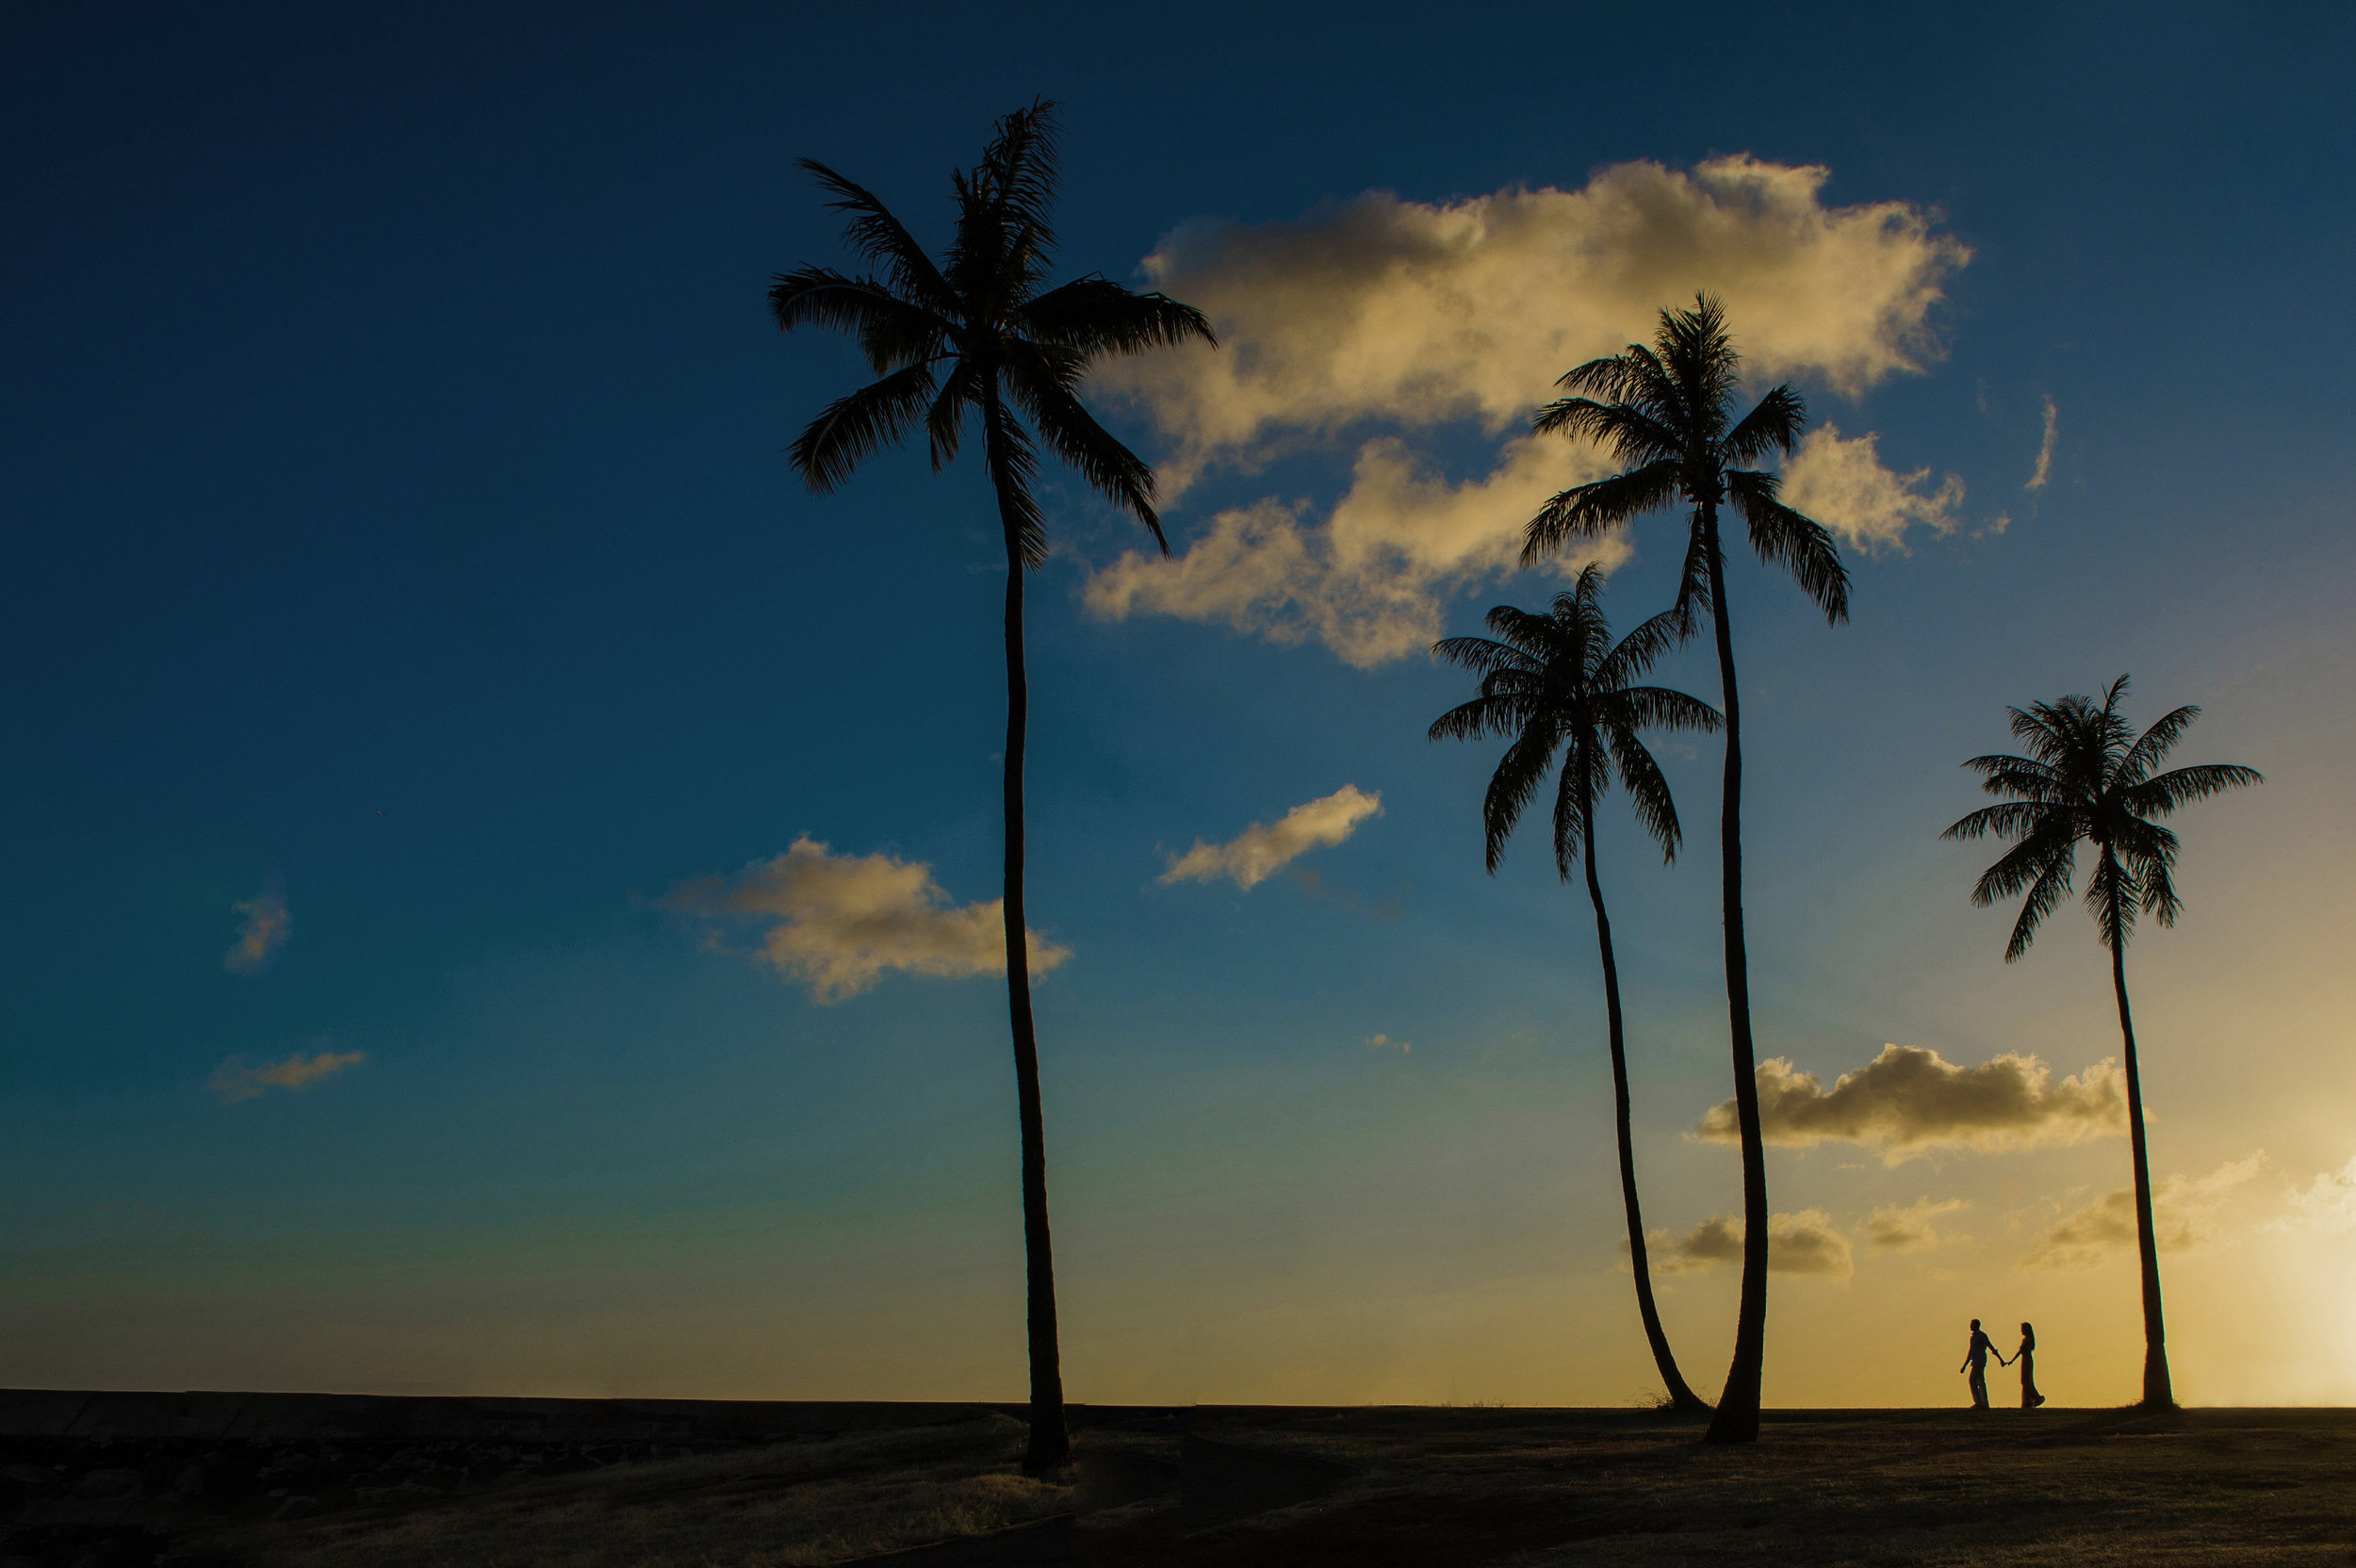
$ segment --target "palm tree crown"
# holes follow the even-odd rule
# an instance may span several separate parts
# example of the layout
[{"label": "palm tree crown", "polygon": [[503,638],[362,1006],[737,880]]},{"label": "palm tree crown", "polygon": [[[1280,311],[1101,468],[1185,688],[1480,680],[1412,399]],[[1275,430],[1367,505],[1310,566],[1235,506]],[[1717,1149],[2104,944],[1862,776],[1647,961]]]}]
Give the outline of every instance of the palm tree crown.
[{"label": "palm tree crown", "polygon": [[2012,734],[2028,744],[2030,756],[1977,756],[1963,765],[1981,773],[1986,792],[2008,799],[1971,813],[1948,828],[1941,837],[1962,841],[1989,835],[2018,841],[1979,877],[1972,897],[1976,907],[2026,892],[2004,956],[2009,962],[2026,952],[2042,919],[2072,890],[2079,843],[2092,843],[2101,856],[2084,897],[2105,946],[2116,951],[2129,939],[2138,910],[2172,926],[2182,906],[2172,880],[2179,842],[2173,832],[2151,820],[2223,791],[2263,782],[2261,774],[2241,765],[2209,764],[2152,772],[2201,711],[2197,706],[2179,707],[2137,736],[2118,709],[2130,682],[2123,675],[2103,693],[2101,706],[2081,694],[2010,710]]},{"label": "palm tree crown", "polygon": [[1602,572],[1589,564],[1570,591],[1557,596],[1546,615],[1500,604],[1484,618],[1495,638],[1459,637],[1435,643],[1433,653],[1481,675],[1480,695],[1442,715],[1429,729],[1431,739],[1513,738],[1491,779],[1482,806],[1487,869],[1495,873],[1512,832],[1561,752],[1562,757],[1553,815],[1554,850],[1559,873],[1566,881],[1590,828],[1595,805],[1618,777],[1642,825],[1673,861],[1682,834],[1668,784],[1638,732],[1645,728],[1714,732],[1722,722],[1715,709],[1679,691],[1630,684],[1678,639],[1673,612],[1651,618],[1615,645],[1599,604]]},{"label": "palm tree crown", "polygon": [[1631,344],[1620,354],[1590,361],[1562,375],[1557,384],[1572,394],[1545,406],[1532,422],[1535,432],[1589,438],[1609,450],[1624,471],[1557,494],[1529,523],[1523,555],[1525,565],[1565,546],[1683,499],[1696,513],[1677,601],[1683,627],[1712,603],[1702,520],[1728,503],[1742,516],[1760,559],[1788,569],[1832,622],[1846,619],[1849,583],[1833,539],[1823,527],[1781,502],[1777,476],[1754,466],[1771,455],[1793,451],[1806,422],[1805,402],[1789,384],[1774,386],[1739,421],[1733,417],[1741,365],[1720,302],[1705,294],[1690,311],[1662,311],[1653,345]]},{"label": "palm tree crown", "polygon": [[988,466],[1021,564],[1037,568],[1049,553],[1044,518],[1031,492],[1040,440],[1108,499],[1138,517],[1167,552],[1156,511],[1153,469],[1098,424],[1077,397],[1080,381],[1093,359],[1214,336],[1203,313],[1156,292],[1140,294],[1096,273],[1047,287],[1055,237],[1049,219],[1057,182],[1055,105],[1043,100],[1003,118],[978,166],[952,174],[957,212],[954,240],[938,265],[875,195],[820,162],[800,159],[847,216],[844,240],[874,270],[859,275],[810,265],[777,276],[768,298],[781,331],[812,324],[855,335],[877,380],[825,407],[792,446],[791,461],[814,491],[830,491],[844,482],[862,459],[923,424],[936,470],[956,458],[968,415],[981,415]]}]

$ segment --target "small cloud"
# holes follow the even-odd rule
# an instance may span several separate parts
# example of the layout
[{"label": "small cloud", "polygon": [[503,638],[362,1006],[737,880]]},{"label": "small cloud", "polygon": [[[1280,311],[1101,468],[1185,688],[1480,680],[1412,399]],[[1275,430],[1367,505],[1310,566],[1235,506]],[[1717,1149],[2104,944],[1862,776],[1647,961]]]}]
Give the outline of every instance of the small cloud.
[{"label": "small cloud", "polygon": [[1184,855],[1171,857],[1168,868],[1158,879],[1164,885],[1185,880],[1209,881],[1225,875],[1246,891],[1308,850],[1343,843],[1365,819],[1381,814],[1381,793],[1365,792],[1347,784],[1332,794],[1296,807],[1273,825],[1255,823],[1231,841],[1214,845],[1200,840]]},{"label": "small cloud", "polygon": [[[1853,1247],[1823,1210],[1809,1209],[1795,1213],[1771,1215],[1769,1222],[1769,1271],[1846,1277],[1854,1273]],[[1682,1235],[1664,1231],[1647,1233],[1647,1254],[1664,1274],[1702,1273],[1722,1264],[1741,1264],[1743,1228],[1740,1216],[1723,1215],[1708,1218]]]},{"label": "small cloud", "polygon": [[[766,925],[759,956],[785,976],[807,986],[814,1002],[831,1004],[869,990],[888,970],[952,979],[1006,972],[1003,900],[954,906],[927,866],[884,855],[835,857],[825,843],[803,835],[783,855],[752,863],[734,877],[704,876],[681,884],[658,901],[662,907],[690,916]],[[1072,950],[1047,941],[1035,932],[1026,932],[1029,969],[1035,975],[1049,972],[1070,958]]]},{"label": "small cloud", "polygon": [[1942,1237],[1934,1227],[1936,1219],[1969,1206],[1961,1198],[1937,1201],[1927,1197],[1906,1206],[1884,1205],[1876,1208],[1865,1225],[1864,1235],[1872,1246],[1891,1250],[1917,1250],[1934,1248],[1952,1238]]},{"label": "small cloud", "polygon": [[2043,398],[2043,433],[2033,474],[2023,486],[2024,490],[2033,492],[2047,486],[2057,436],[2057,408],[2053,399],[2049,394]]},{"label": "small cloud", "polygon": [[1827,422],[1806,433],[1785,470],[1781,495],[1786,502],[1861,549],[1905,548],[1905,536],[1909,528],[1922,528],[1939,534],[1953,532],[1957,526],[1966,488],[1960,477],[1950,472],[1934,488],[1928,466],[1904,474],[1884,467],[1877,453],[1877,433],[1843,439],[1837,426]]},{"label": "small cloud", "polygon": [[2340,1170],[2320,1173],[2304,1188],[2294,1186],[2288,1199],[2289,1212],[2269,1224],[2268,1229],[2280,1232],[2301,1229],[2335,1233],[2356,1231],[2356,1157],[2352,1157]]},{"label": "small cloud", "polygon": [[[2227,1162],[2203,1177],[2170,1176],[2152,1192],[2155,1242],[2162,1250],[2184,1251],[2213,1239],[2213,1218],[2235,1189],[2256,1177],[2266,1158],[2261,1150],[2239,1161]],[[2021,1266],[2039,1271],[2090,1267],[2113,1252],[2136,1246],[2137,1224],[2133,1188],[2122,1186],[2070,1214],[2044,1234]]]},{"label": "small cloud", "polygon": [[[2123,1077],[2109,1058],[2058,1083],[2035,1056],[2008,1053],[1972,1069],[1947,1062],[1931,1049],[1888,1044],[1868,1066],[1842,1075],[1828,1091],[1813,1074],[1802,1072],[1786,1057],[1759,1063],[1757,1080],[1764,1142],[1807,1150],[1825,1141],[1843,1140],[1878,1148],[1890,1166],[1941,1147],[1990,1151],[2069,1145],[2124,1131]],[[1713,1107],[1692,1131],[1698,1140],[1732,1143],[1739,1137],[1733,1101]]]},{"label": "small cloud", "polygon": [[224,956],[223,967],[232,972],[252,977],[267,973],[290,935],[290,917],[284,893],[274,887],[232,906],[243,918],[235,944]]},{"label": "small cloud", "polygon": [[1384,1033],[1377,1033],[1367,1037],[1363,1043],[1366,1048],[1380,1051],[1396,1050],[1403,1054],[1412,1053],[1412,1045],[1403,1039],[1394,1040]]},{"label": "small cloud", "polygon": [[364,1052],[337,1053],[322,1050],[307,1057],[299,1052],[284,1060],[257,1067],[248,1067],[240,1056],[233,1055],[221,1063],[209,1079],[208,1087],[227,1102],[234,1103],[260,1096],[274,1088],[296,1091],[340,1073],[367,1059]]}]

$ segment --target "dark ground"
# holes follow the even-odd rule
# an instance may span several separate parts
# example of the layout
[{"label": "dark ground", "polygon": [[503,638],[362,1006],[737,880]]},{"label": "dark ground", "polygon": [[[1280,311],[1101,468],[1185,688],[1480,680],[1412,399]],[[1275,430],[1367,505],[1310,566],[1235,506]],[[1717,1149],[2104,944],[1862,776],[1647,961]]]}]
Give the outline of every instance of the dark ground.
[{"label": "dark ground", "polygon": [[377,1568],[764,1568],[873,1560],[897,1568],[1441,1568],[1623,1563],[1896,1565],[2329,1564],[2356,1568],[2356,1411],[2202,1411],[2154,1418],[2118,1411],[1778,1413],[1752,1448],[1703,1448],[1695,1423],[1648,1413],[1528,1410],[1073,1407],[1078,1471],[1055,1485],[1021,1478],[1016,1406],[368,1398],[363,1396],[0,1394],[0,1568],[265,1568],[281,1563]]}]

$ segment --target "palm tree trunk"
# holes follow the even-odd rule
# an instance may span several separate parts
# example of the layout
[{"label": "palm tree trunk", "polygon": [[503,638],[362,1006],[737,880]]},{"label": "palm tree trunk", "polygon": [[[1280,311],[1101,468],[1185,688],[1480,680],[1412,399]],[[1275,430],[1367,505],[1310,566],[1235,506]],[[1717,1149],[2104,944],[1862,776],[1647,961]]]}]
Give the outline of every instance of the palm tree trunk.
[{"label": "palm tree trunk", "polygon": [[1630,1098],[1625,1051],[1623,1015],[1611,927],[1596,869],[1592,803],[1583,828],[1586,884],[1595,911],[1608,1016],[1608,1037],[1614,1085],[1618,1155],[1631,1261],[1642,1322],[1673,1411],[1684,1413],[1701,1413],[1710,1408],[1686,1384],[1677,1364],[1659,1316],[1652,1287],[1633,1162]]},{"label": "palm tree trunk", "polygon": [[2147,1346],[2141,1403],[2149,1409],[2174,1409],[2167,1352],[2153,1212],[2136,1050],[2123,965],[2123,927],[2119,907],[2119,871],[2107,846],[2104,853],[2111,891],[2110,932],[2115,990],[2124,1046],[2143,1310]]},{"label": "palm tree trunk", "polygon": [[1721,677],[1726,738],[1722,809],[1722,916],[1735,1095],[1742,1160],[1744,1221],[1743,1263],[1734,1351],[1728,1375],[1705,1439],[1719,1443],[1755,1442],[1759,1433],[1766,1311],[1769,1216],[1748,982],[1742,892],[1740,708],[1715,504],[1704,502],[1702,521],[1714,629]]},{"label": "palm tree trunk", "polygon": [[985,394],[985,428],[990,439],[992,480],[999,489],[1009,575],[1005,610],[1007,728],[1004,758],[1004,920],[1012,1043],[1017,1075],[1026,1266],[1031,1423],[1022,1468],[1032,1476],[1064,1468],[1071,1461],[1064,1413],[1046,1183],[1042,1105],[1028,969],[1024,899],[1024,820],[1023,768],[1027,721],[1027,688],[1023,625],[1023,564],[1019,535],[1004,492],[1009,479],[996,457],[1003,445],[994,384]]}]

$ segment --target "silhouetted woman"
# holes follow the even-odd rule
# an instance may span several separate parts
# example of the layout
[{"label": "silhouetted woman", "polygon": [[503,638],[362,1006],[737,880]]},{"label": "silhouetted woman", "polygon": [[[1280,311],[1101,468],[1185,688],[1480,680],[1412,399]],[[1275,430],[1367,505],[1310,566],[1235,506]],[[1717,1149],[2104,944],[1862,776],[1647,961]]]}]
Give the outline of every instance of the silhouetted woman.
[{"label": "silhouetted woman", "polygon": [[2021,1325],[2021,1342],[2013,1361],[2019,1364],[2021,1372],[2021,1408],[2025,1410],[2037,1408],[2046,1402],[2046,1396],[2037,1391],[2034,1383],[2034,1355],[2036,1341],[2032,1325],[2024,1320]]}]

